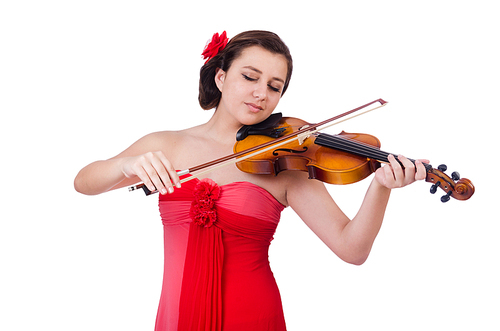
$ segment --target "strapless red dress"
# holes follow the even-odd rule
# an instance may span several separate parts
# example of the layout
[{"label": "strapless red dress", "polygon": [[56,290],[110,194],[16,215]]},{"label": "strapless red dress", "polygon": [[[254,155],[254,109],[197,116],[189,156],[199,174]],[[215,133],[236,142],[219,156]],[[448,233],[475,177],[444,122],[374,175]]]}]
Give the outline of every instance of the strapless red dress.
[{"label": "strapless red dress", "polygon": [[268,261],[268,250],[284,207],[267,190],[248,182],[237,182],[221,186],[208,179],[200,180],[195,179],[184,183],[172,194],[160,195],[159,206],[164,229],[164,277],[155,330],[162,331],[279,331],[286,330],[280,294]]}]

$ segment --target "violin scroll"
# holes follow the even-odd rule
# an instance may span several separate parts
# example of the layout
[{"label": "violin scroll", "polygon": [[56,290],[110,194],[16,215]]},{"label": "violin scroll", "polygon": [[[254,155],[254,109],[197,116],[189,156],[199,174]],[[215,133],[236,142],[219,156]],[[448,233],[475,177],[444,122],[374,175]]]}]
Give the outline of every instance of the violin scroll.
[{"label": "violin scroll", "polygon": [[457,172],[453,172],[450,177],[443,172],[447,170],[446,165],[440,165],[438,169],[430,168],[427,169],[427,173],[426,182],[434,183],[433,184],[430,189],[430,193],[435,194],[438,188],[441,188],[446,194],[440,198],[443,203],[449,201],[451,196],[452,197],[458,200],[466,200],[470,198],[474,193],[475,189],[473,184],[469,179],[465,178],[460,179],[460,174]]}]

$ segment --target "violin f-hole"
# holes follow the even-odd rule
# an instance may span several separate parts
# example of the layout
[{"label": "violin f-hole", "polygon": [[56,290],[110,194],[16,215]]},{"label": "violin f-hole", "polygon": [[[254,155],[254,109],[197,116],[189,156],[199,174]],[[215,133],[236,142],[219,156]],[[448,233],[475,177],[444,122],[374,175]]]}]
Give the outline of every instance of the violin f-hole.
[{"label": "violin f-hole", "polygon": [[296,154],[305,153],[308,149],[309,148],[305,146],[304,145],[303,150],[298,150],[282,148],[274,150],[272,153],[274,156],[278,156],[279,155],[278,152],[281,151]]}]

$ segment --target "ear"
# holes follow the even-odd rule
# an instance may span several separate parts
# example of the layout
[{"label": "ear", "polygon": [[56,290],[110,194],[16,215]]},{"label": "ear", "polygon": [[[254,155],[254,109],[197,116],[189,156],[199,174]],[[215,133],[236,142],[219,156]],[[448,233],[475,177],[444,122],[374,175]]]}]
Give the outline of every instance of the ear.
[{"label": "ear", "polygon": [[222,89],[223,87],[226,74],[227,73],[220,68],[217,68],[215,78],[215,82],[220,92],[222,93]]}]

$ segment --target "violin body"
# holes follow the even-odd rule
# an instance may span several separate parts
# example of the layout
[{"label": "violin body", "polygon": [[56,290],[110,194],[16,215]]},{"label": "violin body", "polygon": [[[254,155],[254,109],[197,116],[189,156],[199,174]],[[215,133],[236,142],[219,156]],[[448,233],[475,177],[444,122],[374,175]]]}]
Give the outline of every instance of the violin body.
[{"label": "violin body", "polygon": [[[344,185],[359,181],[367,177],[380,167],[380,162],[369,158],[315,144],[314,134],[300,144],[297,139],[284,146],[277,147],[259,155],[236,163],[238,169],[247,173],[276,175],[285,170],[307,171],[310,179],[316,179],[326,183]],[[275,139],[264,135],[250,135],[243,140],[237,142],[234,147],[234,153],[246,150],[253,146],[259,145]],[[284,135],[289,134],[310,124],[302,120],[290,117],[283,117],[278,124]],[[374,136],[367,134],[341,132],[338,136],[372,146],[380,149],[380,141]]]}]

